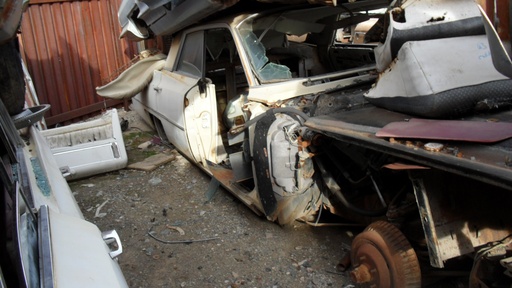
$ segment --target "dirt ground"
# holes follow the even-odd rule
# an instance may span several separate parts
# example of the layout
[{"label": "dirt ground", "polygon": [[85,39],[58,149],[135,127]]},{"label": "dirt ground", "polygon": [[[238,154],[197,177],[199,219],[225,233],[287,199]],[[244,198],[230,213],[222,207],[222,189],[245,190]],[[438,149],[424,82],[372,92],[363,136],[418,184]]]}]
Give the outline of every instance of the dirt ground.
[{"label": "dirt ground", "polygon": [[[69,183],[86,219],[97,224],[102,231],[116,229],[123,243],[123,254],[118,258],[129,287],[353,287],[346,272],[337,272],[336,266],[349,249],[351,237],[359,231],[349,227],[314,227],[299,222],[283,227],[259,217],[221,187],[211,201],[207,201],[206,193],[210,177],[171,148],[158,143],[153,131],[148,130],[132,112],[123,115],[129,122],[129,128],[123,135],[130,163],[138,162],[153,155],[176,155],[175,159],[150,172],[131,169],[125,169]],[[136,148],[141,144],[151,140],[156,143],[145,149]],[[186,243],[163,243],[167,241],[182,241]]]}]

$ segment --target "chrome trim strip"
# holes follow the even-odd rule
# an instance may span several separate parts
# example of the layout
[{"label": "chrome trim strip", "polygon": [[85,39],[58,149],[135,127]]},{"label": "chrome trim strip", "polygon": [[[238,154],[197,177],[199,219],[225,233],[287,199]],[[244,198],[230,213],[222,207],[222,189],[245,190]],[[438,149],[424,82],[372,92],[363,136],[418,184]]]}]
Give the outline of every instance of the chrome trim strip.
[{"label": "chrome trim strip", "polygon": [[39,267],[41,280],[41,287],[48,288],[53,288],[54,286],[53,263],[52,258],[51,235],[50,228],[49,209],[47,205],[42,205],[39,210],[38,224],[39,246]]}]

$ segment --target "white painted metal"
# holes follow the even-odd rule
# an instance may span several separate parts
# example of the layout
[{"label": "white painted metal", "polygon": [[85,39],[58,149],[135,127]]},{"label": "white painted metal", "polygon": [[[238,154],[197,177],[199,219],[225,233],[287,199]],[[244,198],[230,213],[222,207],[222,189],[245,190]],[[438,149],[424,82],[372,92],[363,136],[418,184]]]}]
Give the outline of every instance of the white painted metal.
[{"label": "white painted metal", "polygon": [[[31,187],[34,200],[34,206],[39,207],[42,205],[47,205],[54,211],[74,217],[82,219],[84,218],[74,198],[66,181],[59,170],[57,163],[51,151],[41,133],[36,127],[30,126],[30,145],[24,149],[26,165],[30,183],[34,183]],[[51,190],[47,191],[43,191],[40,185],[36,185],[36,173],[44,175]],[[40,172],[33,164],[36,159],[40,165]]]},{"label": "white painted metal", "polygon": [[185,117],[187,134],[189,137],[190,148],[198,155],[194,155],[197,161],[203,163],[204,167],[208,167],[206,160],[210,161],[214,163],[219,163],[222,157],[226,157],[218,127],[216,98],[215,93],[215,85],[211,84],[206,84],[206,91],[203,93],[192,93],[186,96],[190,105],[185,108]]},{"label": "white painted metal", "polygon": [[125,167],[128,161],[117,111],[113,109],[104,114],[101,118],[92,121],[41,131],[41,133],[46,140],[55,158],[59,168],[63,171],[67,179],[76,179],[120,169]]},{"label": "white painted metal", "polygon": [[[51,267],[44,267],[52,270],[54,287],[128,287],[117,261],[111,257],[110,253],[115,251],[110,250],[97,226],[85,220],[76,202],[69,186],[59,170],[58,165],[52,153],[40,131],[32,125],[29,129],[30,145],[23,148],[25,163],[35,207],[48,207],[42,210],[49,211],[49,240],[51,248],[44,251],[51,254],[41,254],[41,257],[51,257]],[[120,241],[116,239],[118,246],[122,247]],[[44,182],[48,185],[39,185]],[[45,259],[40,259],[43,263]]]},{"label": "white painted metal", "polygon": [[128,287],[117,262],[108,255],[111,251],[103,240],[101,231],[93,224],[82,219],[77,218],[58,213],[50,209],[50,224],[54,273],[54,281],[57,287],[106,287],[110,288],[119,287]]}]

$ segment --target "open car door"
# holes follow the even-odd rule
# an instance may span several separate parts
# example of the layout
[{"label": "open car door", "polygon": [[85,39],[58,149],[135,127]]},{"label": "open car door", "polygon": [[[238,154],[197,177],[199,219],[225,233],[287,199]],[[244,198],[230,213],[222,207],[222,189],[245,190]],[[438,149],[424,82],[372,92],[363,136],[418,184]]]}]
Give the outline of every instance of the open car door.
[{"label": "open car door", "polygon": [[216,163],[218,162],[217,156],[217,152],[220,148],[223,151],[221,138],[218,132],[217,111],[215,85],[208,79],[202,78],[197,85],[197,89],[193,89],[186,97],[186,101],[187,105],[184,110],[186,131],[189,141],[190,149],[195,160],[203,163],[203,167],[208,167],[206,160]]},{"label": "open car door", "polygon": [[185,34],[183,44],[180,48],[179,57],[173,72],[165,71],[156,71],[149,92],[156,91],[155,103],[151,103],[158,113],[166,122],[163,127],[168,138],[179,150],[184,151],[191,158],[207,167],[206,160],[217,162],[217,153],[218,147],[222,147],[222,142],[218,130],[216,98],[215,87],[210,80],[204,78],[204,57],[205,53],[204,36],[205,32],[201,30]]}]

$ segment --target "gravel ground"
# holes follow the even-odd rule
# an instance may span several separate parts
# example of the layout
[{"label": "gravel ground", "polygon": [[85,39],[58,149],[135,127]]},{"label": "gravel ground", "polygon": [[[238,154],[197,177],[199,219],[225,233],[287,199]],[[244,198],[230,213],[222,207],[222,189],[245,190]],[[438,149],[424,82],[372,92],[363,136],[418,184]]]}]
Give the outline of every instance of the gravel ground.
[{"label": "gravel ground", "polygon": [[[210,177],[171,148],[160,145],[153,145],[146,149],[137,149],[138,145],[154,138],[152,130],[146,132],[135,116],[124,114],[131,126],[124,134],[130,164],[159,153],[176,155],[174,160],[150,172],[129,169],[125,169],[69,183],[86,219],[95,223],[102,230],[116,229],[122,240],[124,252],[118,259],[130,287],[332,287],[353,287],[346,272],[337,272],[336,266],[349,249],[352,235],[358,233],[350,228],[328,227],[312,227],[299,222],[283,227],[257,216],[225,190],[220,189],[209,203],[205,195]],[[182,241],[187,243],[163,243],[166,241]]]}]

